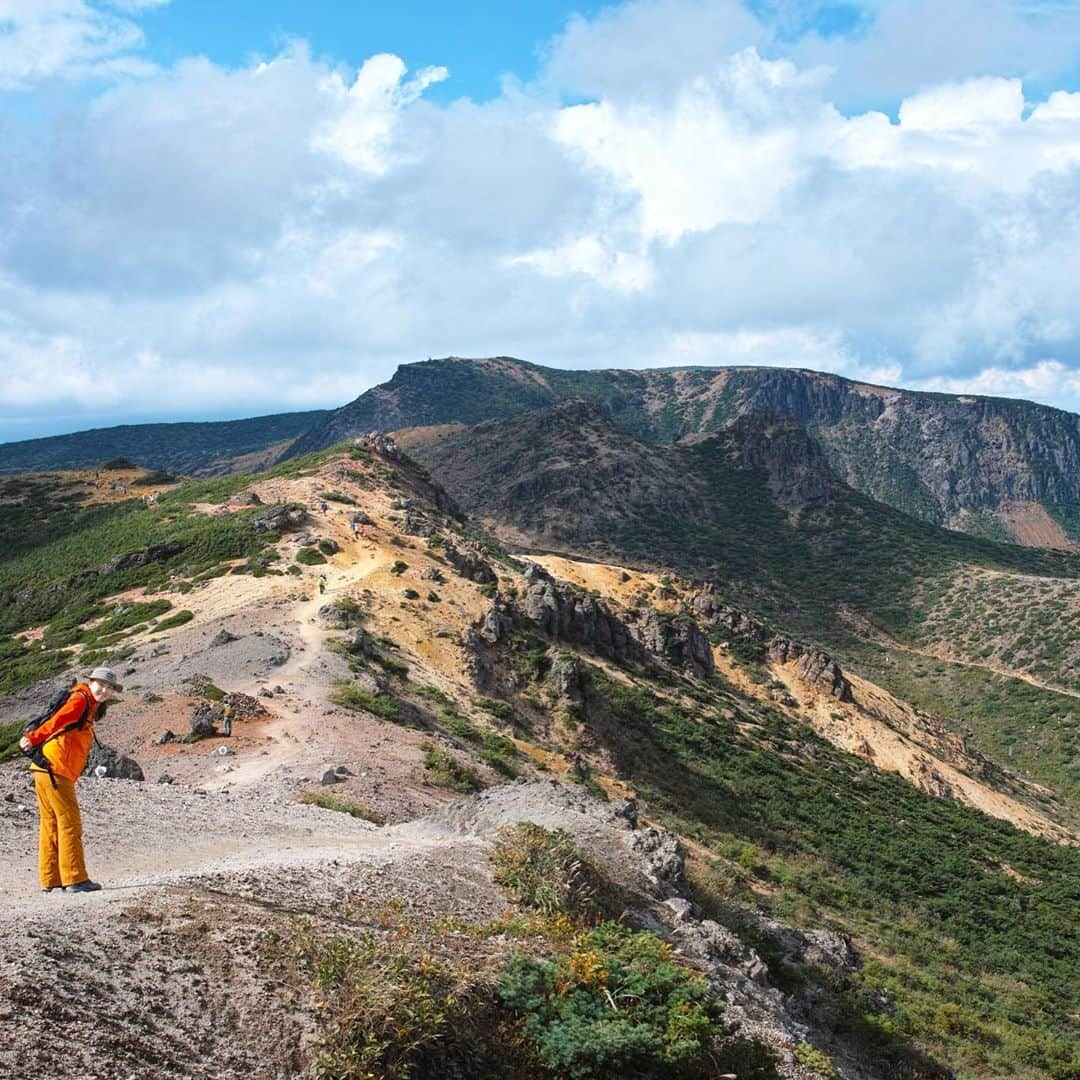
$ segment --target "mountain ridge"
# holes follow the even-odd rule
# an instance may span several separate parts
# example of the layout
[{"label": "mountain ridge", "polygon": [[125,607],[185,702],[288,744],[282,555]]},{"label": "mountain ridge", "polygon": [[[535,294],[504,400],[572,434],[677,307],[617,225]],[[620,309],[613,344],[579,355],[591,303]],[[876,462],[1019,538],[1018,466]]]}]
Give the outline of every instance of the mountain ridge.
[{"label": "mountain ridge", "polygon": [[790,416],[808,430],[821,445],[833,469],[857,490],[921,519],[974,534],[1064,548],[1080,540],[1080,417],[1051,407],[1014,399],[906,390],[875,385],[806,369],[736,367],[566,371],[505,357],[474,359],[452,357],[401,366],[392,379],[329,414],[291,447],[286,456],[314,450],[369,431],[503,418],[572,397],[598,403],[618,428],[646,441],[668,444],[688,435],[719,430],[741,416],[759,412]]},{"label": "mountain ridge", "polygon": [[[326,415],[325,409],[222,421],[186,421],[113,426],[0,444],[0,475],[53,470],[71,470],[98,466],[109,459],[123,457],[144,468],[172,470],[190,474],[228,470],[230,460],[267,452],[277,445],[290,443]],[[275,458],[285,451],[286,445],[279,445]]]}]

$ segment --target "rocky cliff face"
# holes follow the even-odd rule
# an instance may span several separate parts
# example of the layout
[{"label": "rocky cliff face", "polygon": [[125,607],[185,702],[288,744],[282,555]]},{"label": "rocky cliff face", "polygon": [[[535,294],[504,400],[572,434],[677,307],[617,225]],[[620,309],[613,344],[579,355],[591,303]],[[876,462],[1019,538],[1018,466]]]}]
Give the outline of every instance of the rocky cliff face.
[{"label": "rocky cliff face", "polygon": [[1080,505],[1080,417],[1045,406],[1014,400],[911,392],[861,384],[837,376],[801,370],[758,368],[672,369],[649,371],[558,371],[507,358],[472,360],[452,358],[401,367],[392,380],[330,414],[295,446],[293,453],[318,448],[363,431],[455,422],[469,424],[510,415],[574,397],[592,402],[623,432],[654,443],[669,443],[690,435],[719,431],[742,417],[761,414],[791,418],[812,433],[836,473],[857,490],[930,522],[983,531],[1008,527],[1007,510],[1019,503],[1049,508],[1051,523]]},{"label": "rocky cliff face", "polygon": [[[582,648],[622,663],[642,665],[657,661],[703,678],[711,676],[715,668],[709,640],[694,620],[687,616],[669,617],[648,606],[619,615],[608,604],[566,582],[555,579],[538,565],[532,564],[525,571],[525,590],[518,599],[496,598],[477,631],[477,637],[491,645],[506,639],[516,625],[530,625],[554,642]],[[560,668],[553,678],[566,696],[573,696],[574,673]]]}]

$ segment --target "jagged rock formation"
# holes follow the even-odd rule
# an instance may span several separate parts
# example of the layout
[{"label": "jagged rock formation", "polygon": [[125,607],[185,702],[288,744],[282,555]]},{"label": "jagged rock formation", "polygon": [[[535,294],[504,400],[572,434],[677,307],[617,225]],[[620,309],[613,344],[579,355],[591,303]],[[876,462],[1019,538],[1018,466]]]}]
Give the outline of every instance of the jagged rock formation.
[{"label": "jagged rock formation", "polygon": [[768,647],[768,658],[778,664],[792,664],[799,677],[804,681],[842,702],[850,702],[853,698],[851,685],[837,662],[822,650],[804,646],[789,639],[778,636],[771,640]]},{"label": "jagged rock formation", "polygon": [[[715,671],[710,643],[698,625],[689,616],[667,617],[650,607],[639,608],[619,616],[604,602],[566,582],[556,579],[539,565],[529,564],[524,573],[525,589],[517,602],[497,597],[479,627],[479,637],[491,645],[503,640],[516,624],[526,621],[555,642],[583,648],[622,663],[641,664],[657,661],[706,679]],[[573,683],[572,672],[557,676],[570,689]]]},{"label": "jagged rock formation", "polygon": [[445,542],[442,548],[443,556],[459,575],[467,580],[483,585],[497,583],[497,577],[490,563],[477,548],[459,547],[451,542]]}]

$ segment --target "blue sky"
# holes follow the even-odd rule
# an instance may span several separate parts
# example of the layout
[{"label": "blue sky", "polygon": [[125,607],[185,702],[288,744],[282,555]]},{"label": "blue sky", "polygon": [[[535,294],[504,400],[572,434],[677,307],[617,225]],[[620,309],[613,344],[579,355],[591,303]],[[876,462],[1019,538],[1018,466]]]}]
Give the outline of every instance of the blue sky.
[{"label": "blue sky", "polygon": [[603,5],[596,3],[567,4],[553,0],[534,0],[516,5],[500,2],[433,3],[426,0],[396,0],[392,3],[297,2],[290,0],[230,0],[228,20],[221,20],[222,3],[211,0],[178,0],[146,13],[141,22],[148,41],[148,54],[166,66],[185,56],[202,53],[219,64],[234,66],[247,62],[252,56],[271,57],[290,39],[305,38],[316,55],[356,64],[378,52],[395,52],[412,68],[440,65],[450,68],[452,78],[431,93],[434,100],[463,96],[482,101],[498,96],[505,72],[529,82],[537,73],[541,47],[559,32],[571,14],[590,15]]},{"label": "blue sky", "polygon": [[180,0],[0,0],[0,440],[148,419],[217,418],[338,405],[424,356],[509,354],[560,367],[762,364],[804,366],[911,388],[1030,397],[1080,412],[1080,0],[634,0],[605,4],[361,4]]}]

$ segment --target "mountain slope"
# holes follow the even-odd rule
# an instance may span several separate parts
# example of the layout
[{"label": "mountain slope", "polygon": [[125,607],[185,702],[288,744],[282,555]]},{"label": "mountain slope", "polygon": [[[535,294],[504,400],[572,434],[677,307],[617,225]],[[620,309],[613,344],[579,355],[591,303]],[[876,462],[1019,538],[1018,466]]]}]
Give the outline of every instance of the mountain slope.
[{"label": "mountain slope", "polygon": [[[397,437],[450,491],[460,504],[503,538],[522,547],[676,573],[713,583],[721,592],[801,637],[835,652],[843,662],[904,697],[910,694],[958,731],[971,731],[977,747],[1000,765],[1022,766],[1024,775],[1048,786],[1075,814],[1080,790],[1072,761],[1075,748],[1073,647],[1066,630],[1080,615],[1080,556],[997,543],[928,525],[853,491],[832,472],[818,444],[789,419],[746,417],[716,435],[694,436],[669,447],[642,443],[614,428],[596,405],[566,402],[516,417],[473,426],[405,430]],[[965,663],[969,685],[990,676],[999,684],[985,692],[933,693],[953,660]],[[964,602],[965,582],[985,579],[1018,610],[1014,618],[1003,600]],[[1000,626],[989,612],[998,603]]]},{"label": "mountain slope", "polygon": [[111,459],[124,458],[139,466],[191,474],[225,470],[231,460],[278,447],[274,457],[285,451],[284,446],[320,422],[326,414],[323,410],[275,415],[230,421],[125,425],[29,440],[0,444],[0,474],[93,468]]},{"label": "mountain slope", "polygon": [[466,510],[482,515],[495,528],[537,547],[625,559],[710,576],[764,610],[796,622],[797,627],[839,636],[833,624],[842,606],[849,606],[890,631],[903,632],[924,603],[919,584],[971,564],[1070,580],[1080,575],[1080,557],[995,543],[927,525],[856,492],[834,474],[819,445],[790,419],[751,414],[713,435],[694,435],[668,447],[642,442],[617,429],[599,407],[584,402],[565,402],[511,418],[468,427],[412,429],[397,433],[401,445],[429,468]]},{"label": "mountain slope", "polygon": [[1041,546],[1065,546],[1080,538],[1080,416],[1018,400],[912,392],[873,386],[811,371],[767,368],[704,368],[637,371],[563,371],[500,357],[478,360],[451,358],[401,366],[391,380],[330,414],[299,441],[290,454],[314,450],[367,431],[502,418],[572,397],[593,402],[623,431],[649,442],[668,443],[688,434],[715,432],[742,416],[762,413],[789,416],[815,436],[836,473],[859,491],[924,520],[974,533]]},{"label": "mountain slope", "polygon": [[[58,673],[108,659],[120,665],[129,691],[102,723],[100,736],[138,758],[154,784],[86,780],[90,853],[130,891],[107,917],[105,892],[79,947],[47,954],[57,978],[101,996],[93,1069],[168,1076],[178,1061],[198,1071],[192,1043],[252,1074],[250,1001],[281,1036],[264,1052],[290,1058],[280,1075],[297,1075],[338,1036],[372,1046],[358,1002],[405,1025],[416,997],[388,999],[382,943],[406,941],[423,970],[456,948],[469,1002],[492,954],[560,955],[559,924],[507,906],[490,879],[489,845],[499,826],[522,819],[573,829],[584,845],[603,836],[595,818],[612,821],[653,875],[654,905],[636,917],[669,936],[682,958],[708,972],[729,1013],[778,1051],[777,1068],[719,1067],[751,1080],[808,1080],[813,1071],[850,1080],[1067,1076],[1072,1060],[1076,850],[1046,840],[1034,810],[1020,820],[1033,834],[917,787],[887,769],[887,740],[941,773],[948,733],[933,742],[912,712],[859,681],[849,702],[814,689],[790,642],[761,659],[755,619],[650,571],[550,562],[551,571],[510,558],[447,510],[449,502],[388,439],[295,460],[259,476],[233,476],[176,487],[155,508],[112,504],[66,522],[40,551],[1,553],[5,646],[50,654]],[[853,499],[798,428],[775,420],[720,439],[713,472],[688,471],[701,446],[651,447],[612,429],[592,407],[570,404],[530,415],[529,439],[513,441],[495,425],[481,440],[509,477],[515,454],[529,466],[513,505],[536,504],[522,522],[539,528],[547,495],[578,485],[559,513],[593,501],[607,529],[670,489],[674,511],[701,513],[749,482],[773,522]],[[35,1020],[43,1006],[39,944],[22,931],[51,902],[32,883],[33,833],[19,798],[0,802],[0,888],[11,890],[15,914],[0,923],[8,963],[0,988]],[[815,733],[832,715],[875,722],[874,758],[841,750]],[[232,737],[160,738],[197,715],[214,717],[226,693],[245,705]],[[494,787],[441,819],[373,835],[352,813],[398,822],[423,816],[472,787]],[[280,966],[316,933],[332,935],[323,962],[297,974]],[[999,796],[974,755],[955,754],[972,800]],[[48,688],[40,683],[0,700],[0,719],[15,725]],[[708,613],[732,619],[735,632],[705,636]],[[35,1022],[9,1040],[45,1052]],[[689,885],[674,840],[651,830],[654,823],[680,834]],[[595,477],[574,475],[575,457],[601,464]],[[83,1038],[66,1075],[86,1074]],[[194,970],[200,980],[185,999],[174,986]],[[365,974],[339,995],[332,974]],[[4,765],[0,777],[13,791],[26,780]],[[132,1059],[148,1045],[161,1056],[142,1067]],[[183,1014],[172,1035],[161,1002]],[[297,1008],[310,1026],[305,1041],[294,1034]],[[365,535],[350,529],[351,515],[364,514]],[[238,974],[248,988],[227,1004]],[[515,774],[544,783],[505,784]],[[101,954],[121,958],[102,973]]]}]

